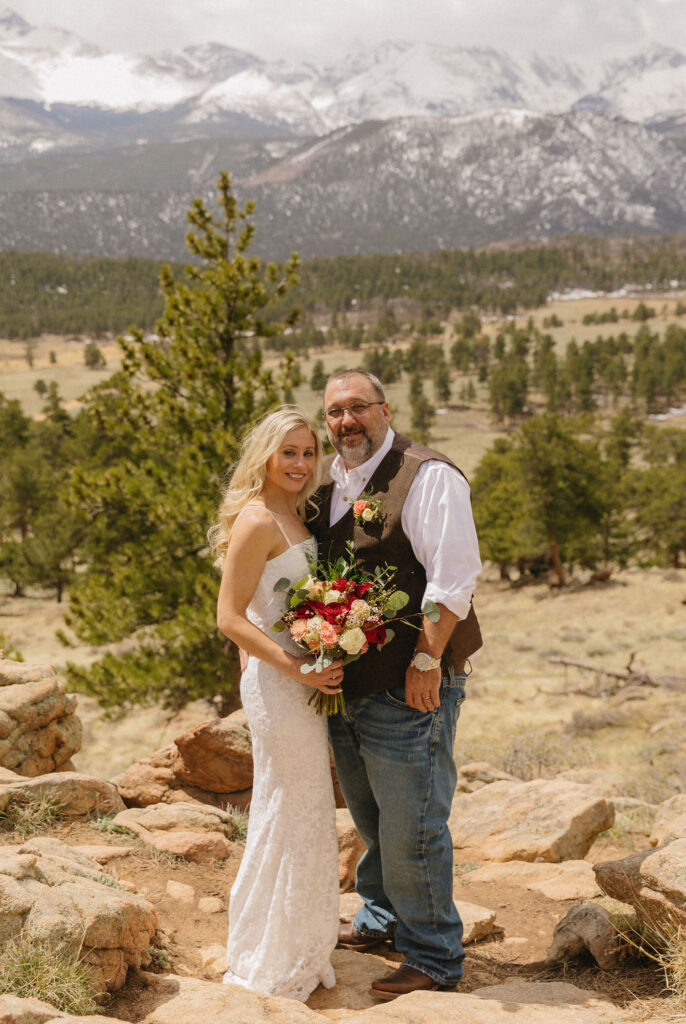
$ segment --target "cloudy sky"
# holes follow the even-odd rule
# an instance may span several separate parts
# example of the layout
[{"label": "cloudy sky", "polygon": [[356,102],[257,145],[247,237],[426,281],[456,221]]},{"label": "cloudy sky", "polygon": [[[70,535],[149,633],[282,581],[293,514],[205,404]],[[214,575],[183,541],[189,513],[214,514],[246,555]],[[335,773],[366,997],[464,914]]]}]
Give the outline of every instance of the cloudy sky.
[{"label": "cloudy sky", "polygon": [[51,23],[71,30],[103,48],[151,52],[164,48],[180,48],[190,43],[217,41],[273,59],[306,60],[321,64],[389,39],[421,40],[448,45],[491,46],[518,53],[539,52],[593,61],[638,50],[655,41],[686,50],[686,0],[163,0],[47,0],[5,0],[5,4],[34,24]]}]

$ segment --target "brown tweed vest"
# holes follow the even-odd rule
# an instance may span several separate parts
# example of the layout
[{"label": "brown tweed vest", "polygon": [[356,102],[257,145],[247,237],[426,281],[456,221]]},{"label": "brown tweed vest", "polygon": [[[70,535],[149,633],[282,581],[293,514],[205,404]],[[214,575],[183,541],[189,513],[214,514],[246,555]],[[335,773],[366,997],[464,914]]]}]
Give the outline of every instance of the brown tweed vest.
[{"label": "brown tweed vest", "polygon": [[[461,473],[445,455],[424,447],[397,433],[392,446],[368,482],[367,489],[382,504],[383,522],[358,524],[350,508],[334,526],[329,525],[333,483],[327,470],[334,458],[329,458],[325,480],[313,498],[318,508],[307,517],[307,522],[318,542],[320,560],[334,559],[345,553],[346,542],[352,539],[358,560],[366,571],[373,572],[375,566],[389,564],[397,567],[393,586],[409,594],[409,603],[401,613],[405,615],[419,612],[426,585],[426,572],[415,556],[410,542],[403,532],[401,522],[402,510],[411,485],[421,464],[429,460],[443,461]],[[355,699],[402,683],[417,643],[417,630],[408,624],[397,622],[391,628],[396,632],[393,640],[379,652],[374,645],[357,661],[345,667],[343,688],[346,698]],[[443,664],[462,672],[467,658],[483,645],[475,610],[471,605],[467,618],[458,621],[444,651]],[[417,615],[409,621],[419,626],[421,618]]]}]

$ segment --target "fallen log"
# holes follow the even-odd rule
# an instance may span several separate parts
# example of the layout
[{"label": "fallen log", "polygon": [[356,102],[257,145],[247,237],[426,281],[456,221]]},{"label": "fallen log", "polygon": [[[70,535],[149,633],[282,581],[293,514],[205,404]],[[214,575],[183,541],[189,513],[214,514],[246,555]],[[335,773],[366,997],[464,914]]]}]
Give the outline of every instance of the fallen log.
[{"label": "fallen log", "polygon": [[[635,687],[644,686],[655,688],[661,687],[686,693],[686,676],[652,676],[644,671],[636,671],[632,667],[635,656],[633,651],[625,669],[614,669],[603,666],[599,666],[583,660],[561,656],[552,656],[548,658],[549,662],[579,669],[584,672],[592,672],[596,677],[595,691],[579,686],[572,691],[567,691],[589,696],[604,696],[611,695],[629,686]],[[614,680],[615,682],[603,687],[603,680]]]}]

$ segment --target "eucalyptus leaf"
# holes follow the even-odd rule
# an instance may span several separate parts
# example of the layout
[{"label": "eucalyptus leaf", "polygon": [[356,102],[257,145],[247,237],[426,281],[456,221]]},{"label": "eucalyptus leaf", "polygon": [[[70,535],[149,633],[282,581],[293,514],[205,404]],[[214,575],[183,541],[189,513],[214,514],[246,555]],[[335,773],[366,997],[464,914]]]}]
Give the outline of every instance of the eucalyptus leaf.
[{"label": "eucalyptus leaf", "polygon": [[293,586],[295,590],[301,590],[306,582],[310,576],[304,576],[296,582]]},{"label": "eucalyptus leaf", "polygon": [[271,627],[271,630],[277,633],[283,632],[286,627],[285,623],[279,620]]},{"label": "eucalyptus leaf", "polygon": [[440,611],[437,605],[432,600],[426,600],[422,608],[423,615],[431,622],[438,622],[440,618]]},{"label": "eucalyptus leaf", "polygon": [[402,591],[395,591],[390,597],[386,607],[386,611],[396,612],[402,609],[408,604],[409,600],[408,594]]},{"label": "eucalyptus leaf", "polygon": [[291,583],[289,579],[285,578],[280,578],[274,586],[273,591],[277,592],[290,589]]}]

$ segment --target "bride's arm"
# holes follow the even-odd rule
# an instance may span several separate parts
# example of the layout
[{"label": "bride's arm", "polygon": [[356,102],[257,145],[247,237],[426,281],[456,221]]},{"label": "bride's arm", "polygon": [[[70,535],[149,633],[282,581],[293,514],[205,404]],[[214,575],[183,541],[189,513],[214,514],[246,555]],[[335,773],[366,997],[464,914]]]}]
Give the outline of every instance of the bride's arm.
[{"label": "bride's arm", "polygon": [[243,513],[233,527],[225,558],[218,601],[217,620],[218,629],[245,651],[278,669],[285,674],[294,677],[300,676],[299,670],[300,660],[286,651],[248,620],[246,610],[254,594],[268,559],[279,545],[280,536],[268,512],[257,509],[250,509]]},{"label": "bride's arm", "polygon": [[257,509],[250,509],[242,514],[233,527],[225,559],[218,601],[217,620],[218,629],[246,652],[273,666],[286,675],[329,693],[339,692],[339,688],[312,674],[305,676],[299,670],[306,658],[292,655],[247,619],[246,610],[254,594],[268,559],[281,547],[282,537],[268,513]]}]

